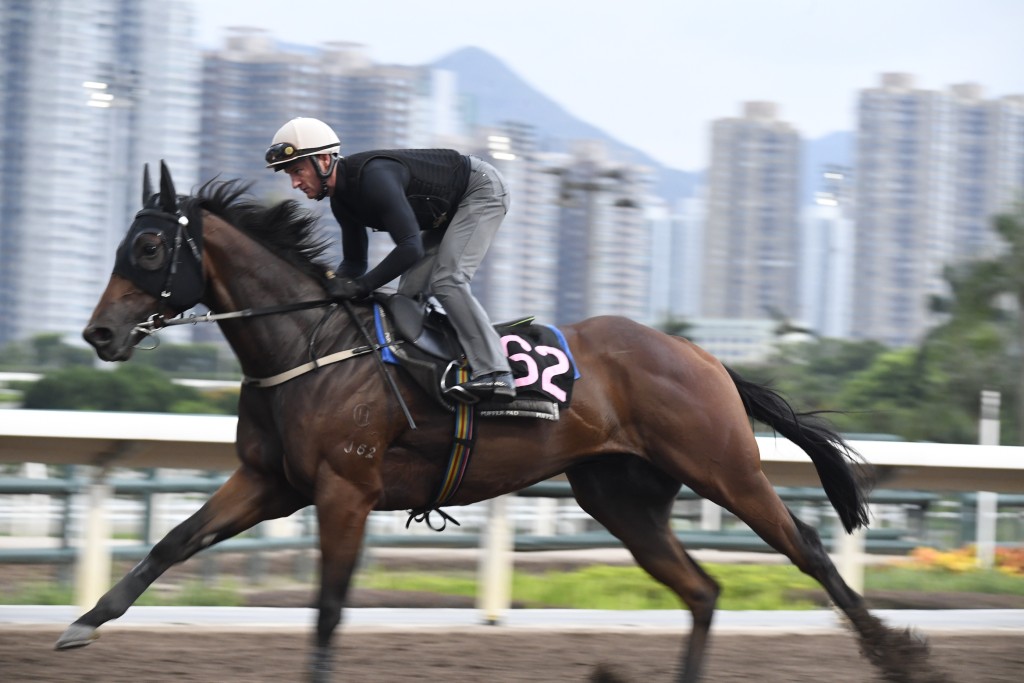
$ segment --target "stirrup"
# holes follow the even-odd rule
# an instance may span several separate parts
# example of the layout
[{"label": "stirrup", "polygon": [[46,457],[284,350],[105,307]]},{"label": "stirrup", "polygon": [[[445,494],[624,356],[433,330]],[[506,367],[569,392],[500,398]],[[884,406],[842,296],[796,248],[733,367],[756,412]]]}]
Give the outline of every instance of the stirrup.
[{"label": "stirrup", "polygon": [[482,399],[463,388],[459,384],[444,391],[444,395],[455,400],[468,405],[474,405],[480,403]]},{"label": "stirrup", "polygon": [[448,386],[447,381],[450,374],[455,374],[457,377],[457,372],[452,371],[462,365],[456,360],[451,360],[442,375],[440,383],[440,387],[442,395],[462,403],[469,405],[474,405],[480,402],[481,399],[468,391],[459,384]]}]

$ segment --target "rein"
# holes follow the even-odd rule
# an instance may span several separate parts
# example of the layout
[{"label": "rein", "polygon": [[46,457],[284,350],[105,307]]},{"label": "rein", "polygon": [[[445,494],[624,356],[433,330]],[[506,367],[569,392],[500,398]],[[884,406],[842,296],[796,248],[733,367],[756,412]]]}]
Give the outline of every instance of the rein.
[{"label": "rein", "polygon": [[[181,310],[190,307],[199,301],[205,284],[202,247],[202,222],[198,221],[199,231],[195,240],[188,230],[189,220],[178,204],[168,172],[162,162],[160,195],[153,195],[148,178],[148,167],[144,174],[143,209],[138,212],[134,223],[119,249],[114,272],[120,274],[154,296],[153,288],[138,284],[146,269],[133,260],[131,236],[136,231],[149,227],[140,221],[149,218],[172,222],[174,226],[173,239],[163,284],[159,289],[157,298]],[[317,358],[313,355],[317,334],[338,307],[338,302],[328,298],[217,314],[210,311],[202,315],[192,314],[169,319],[159,312],[133,327],[132,333],[139,335],[139,341],[147,337],[153,337],[153,347],[142,347],[153,351],[159,344],[156,332],[165,327],[273,315],[321,307],[330,307],[312,333],[308,346],[309,362],[280,374],[264,378],[243,377],[243,385],[258,387],[271,387],[285,382],[326,365],[367,353],[380,351],[385,346],[374,342],[348,301],[341,302],[350,318],[366,341],[367,345]],[[183,287],[194,285],[197,291],[194,299],[176,300],[172,287],[178,274],[179,255],[186,243],[195,263],[195,271]],[[379,354],[375,354],[378,366],[388,386],[398,402],[411,428],[416,430],[416,424],[393,378],[387,373]],[[152,230],[166,244],[166,229]],[[161,208],[150,208],[159,196]],[[125,260],[122,271],[118,271],[118,262]],[[135,237],[136,241],[141,237],[141,233]]]},{"label": "rein", "polygon": [[147,335],[154,335],[162,328],[180,325],[216,322],[224,320],[254,317],[285,313],[332,305],[336,303],[331,299],[319,299],[255,309],[245,309],[237,311],[216,314],[211,311],[201,315],[191,314],[168,319],[160,313],[154,314],[145,322],[137,324],[132,331]]},{"label": "rein", "polygon": [[[309,343],[311,361],[270,377],[258,378],[243,376],[242,385],[260,388],[266,388],[279,385],[326,365],[337,363],[357,356],[374,353],[385,380],[395,396],[411,428],[416,430],[416,425],[406,404],[392,377],[387,373],[377,352],[386,347],[401,344],[402,340],[395,340],[387,344],[374,343],[366,328],[362,325],[348,301],[342,301],[343,306],[366,340],[366,345],[334,353],[318,358],[312,357],[312,349],[315,342],[316,331]],[[335,300],[327,298],[253,309],[247,309],[216,314],[211,311],[201,315],[191,314],[168,319],[158,313],[151,315],[148,320],[135,326],[132,331],[153,338],[157,345],[159,340],[156,335],[162,328],[187,324],[212,323],[224,320],[248,318],[285,313],[327,306],[332,307],[317,326],[317,331],[338,306]],[[156,344],[148,349],[156,349]]]}]

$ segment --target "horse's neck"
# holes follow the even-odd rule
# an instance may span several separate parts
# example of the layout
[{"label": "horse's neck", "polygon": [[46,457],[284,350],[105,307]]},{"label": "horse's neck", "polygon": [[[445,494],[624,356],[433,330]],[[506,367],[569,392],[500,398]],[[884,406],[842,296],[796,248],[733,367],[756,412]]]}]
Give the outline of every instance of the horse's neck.
[{"label": "horse's neck", "polygon": [[[215,217],[207,217],[204,226],[204,256],[208,287],[203,302],[215,313],[264,308],[324,298],[324,291],[318,283],[234,227]],[[253,376],[269,375],[305,361],[310,336],[324,315],[325,309],[316,308],[312,310],[220,321],[222,332],[237,356],[245,374]]]}]

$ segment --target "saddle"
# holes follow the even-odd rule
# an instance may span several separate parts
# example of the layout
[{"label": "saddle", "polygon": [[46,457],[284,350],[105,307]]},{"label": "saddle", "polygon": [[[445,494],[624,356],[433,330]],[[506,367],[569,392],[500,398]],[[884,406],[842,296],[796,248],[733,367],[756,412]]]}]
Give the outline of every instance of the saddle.
[{"label": "saddle", "polygon": [[[374,319],[377,341],[382,347],[382,360],[403,368],[418,385],[441,406],[454,413],[460,403],[445,391],[468,378],[468,365],[449,319],[439,305],[420,301],[403,295],[374,292]],[[561,331],[551,326],[535,324],[532,316],[494,326],[506,351],[516,384],[517,396],[512,403],[479,403],[474,406],[479,417],[530,417],[558,421],[560,409],[569,405],[573,384],[579,374]]]}]

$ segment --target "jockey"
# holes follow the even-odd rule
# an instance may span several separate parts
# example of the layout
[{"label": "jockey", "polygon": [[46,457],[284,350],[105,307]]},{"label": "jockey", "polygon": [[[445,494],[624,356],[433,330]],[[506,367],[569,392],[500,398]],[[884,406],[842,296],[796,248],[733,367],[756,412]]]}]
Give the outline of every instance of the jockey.
[{"label": "jockey", "polygon": [[[329,196],[331,211],[341,227],[342,261],[335,273],[328,273],[327,288],[331,296],[340,299],[360,299],[401,275],[398,292],[417,299],[432,294],[441,303],[456,332],[472,371],[470,380],[452,388],[453,397],[472,403],[482,400],[505,402],[515,399],[513,378],[498,336],[483,308],[470,291],[470,283],[509,207],[509,193],[503,177],[492,165],[477,157],[445,149],[377,150],[340,156],[340,139],[326,123],[314,118],[294,118],[283,125],[274,136],[265,156],[269,168],[289,174],[293,188],[318,201]],[[396,244],[389,254],[368,273],[368,228],[387,232]]]}]

